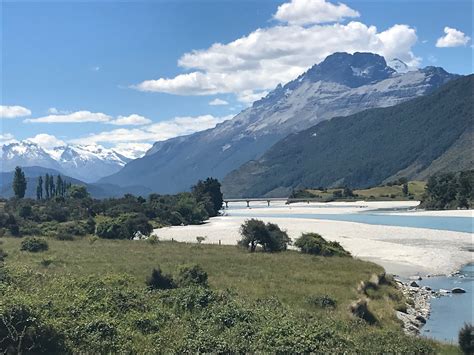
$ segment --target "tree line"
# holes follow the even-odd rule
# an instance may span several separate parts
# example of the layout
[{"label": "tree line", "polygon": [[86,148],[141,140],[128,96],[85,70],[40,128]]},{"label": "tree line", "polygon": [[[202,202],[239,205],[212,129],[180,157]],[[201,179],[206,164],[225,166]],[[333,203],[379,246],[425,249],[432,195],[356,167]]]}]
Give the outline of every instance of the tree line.
[{"label": "tree line", "polygon": [[[51,174],[45,174],[45,177],[39,176],[38,178],[36,190],[36,196],[37,200],[48,199],[59,196],[61,197],[65,197],[72,184],[64,179],[58,174],[55,178],[55,176]],[[27,180],[25,175],[21,167],[17,166],[15,169],[12,185],[15,197],[20,199],[25,197],[27,186]]]}]

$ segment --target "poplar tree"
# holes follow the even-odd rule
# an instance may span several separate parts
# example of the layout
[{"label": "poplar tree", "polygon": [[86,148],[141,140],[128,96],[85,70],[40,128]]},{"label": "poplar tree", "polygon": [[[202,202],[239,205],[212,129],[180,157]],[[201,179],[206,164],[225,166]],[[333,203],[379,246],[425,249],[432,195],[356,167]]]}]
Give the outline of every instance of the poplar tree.
[{"label": "poplar tree", "polygon": [[37,199],[40,200],[43,198],[43,180],[42,176],[39,176],[38,181],[36,192]]},{"label": "poplar tree", "polygon": [[24,173],[21,168],[18,165],[15,169],[14,177],[12,186],[14,191],[15,197],[19,198],[23,198],[25,195],[27,184],[26,179]]}]

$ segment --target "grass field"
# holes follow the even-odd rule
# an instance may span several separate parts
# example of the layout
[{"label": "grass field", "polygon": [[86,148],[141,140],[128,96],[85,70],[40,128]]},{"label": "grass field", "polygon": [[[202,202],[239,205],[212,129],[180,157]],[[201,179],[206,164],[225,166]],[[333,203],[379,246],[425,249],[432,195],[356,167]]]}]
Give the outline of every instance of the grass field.
[{"label": "grass field", "polygon": [[[159,266],[166,273],[174,274],[181,264],[198,264],[208,273],[210,289],[230,292],[238,304],[250,305],[262,299],[276,298],[295,316],[284,316],[279,322],[272,318],[263,322],[275,322],[275,331],[283,331],[287,321],[294,327],[303,326],[307,321],[310,330],[314,325],[329,327],[339,341],[352,343],[360,349],[365,349],[364,337],[373,337],[372,344],[367,343],[367,349],[379,349],[386,340],[388,349],[404,351],[431,348],[443,352],[456,352],[456,347],[440,345],[434,342],[410,339],[403,334],[393,311],[405,303],[399,291],[391,285],[380,286],[376,292],[370,293],[369,307],[377,319],[377,324],[372,326],[356,322],[348,309],[353,301],[366,296],[357,290],[358,283],[384,271],[379,265],[351,258],[310,256],[293,251],[272,254],[262,253],[250,253],[233,246],[202,245],[167,242],[152,244],[145,241],[107,240],[83,238],[72,241],[48,240],[49,250],[38,253],[20,251],[21,238],[3,238],[1,246],[8,255],[5,260],[5,266],[17,280],[13,287],[0,288],[0,295],[10,302],[26,302],[56,327],[68,329],[67,334],[73,334],[79,328],[87,342],[74,343],[77,339],[72,337],[73,346],[87,351],[122,350],[154,351],[158,348],[172,351],[186,349],[213,350],[216,341],[226,342],[226,349],[236,349],[243,344],[231,345],[241,334],[232,336],[217,329],[213,319],[211,331],[208,327],[209,313],[185,316],[173,313],[166,316],[167,321],[160,320],[161,335],[146,334],[130,338],[137,317],[142,313],[154,317],[156,307],[168,307],[161,297],[195,297],[194,295],[147,293],[144,281],[153,268]],[[91,317],[97,317],[102,322],[111,322],[117,329],[117,343],[120,347],[90,335]],[[315,307],[308,302],[309,297],[327,295],[336,301],[337,307],[332,310]],[[194,338],[195,327],[205,332],[216,332],[214,337],[204,341],[210,348],[188,343],[189,337]],[[273,332],[268,344],[259,349],[263,351],[297,349],[290,343],[276,348]],[[129,310],[131,299],[135,300],[142,311]],[[74,320],[71,316],[71,309],[79,309],[78,314],[86,313]],[[121,305],[115,316],[110,301],[115,305],[118,298]],[[258,337],[269,336],[260,324]],[[231,319],[248,308],[233,311]],[[221,305],[214,310],[221,320]],[[255,310],[256,314],[265,314],[269,311]],[[102,296],[97,300],[97,292],[103,292]],[[252,344],[244,349],[255,349]],[[51,307],[57,307],[52,314]]]},{"label": "grass field", "polygon": [[[408,184],[408,190],[411,197],[403,195],[402,185],[380,186],[364,189],[357,189],[352,191],[356,195],[353,199],[341,198],[336,199],[342,201],[346,200],[361,199],[361,198],[369,200],[379,201],[402,200],[406,200],[410,199],[415,200],[421,200],[426,184],[424,181],[410,181]],[[306,191],[323,202],[333,200],[334,198],[334,192],[342,189],[329,189],[325,190],[311,189],[307,189]]]}]

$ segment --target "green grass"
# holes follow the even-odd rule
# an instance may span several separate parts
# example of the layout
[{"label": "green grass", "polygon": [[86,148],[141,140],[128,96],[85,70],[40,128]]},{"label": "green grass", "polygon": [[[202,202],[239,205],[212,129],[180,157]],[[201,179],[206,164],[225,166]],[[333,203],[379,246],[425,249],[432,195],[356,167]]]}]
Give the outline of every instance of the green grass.
[{"label": "green grass", "polygon": [[[163,242],[153,245],[144,241],[109,240],[82,238],[72,241],[48,240],[49,248],[46,252],[33,253],[20,251],[21,238],[3,238],[1,246],[8,255],[5,260],[6,267],[15,278],[14,287],[0,288],[0,295],[14,304],[23,303],[40,312],[40,317],[57,329],[65,329],[67,335],[78,331],[91,341],[90,345],[71,334],[71,346],[87,351],[117,350],[156,351],[156,347],[168,349],[195,349],[196,343],[189,343],[197,326],[200,332],[213,332],[208,340],[199,338],[199,347],[208,342],[211,350],[221,341],[237,350],[241,333],[232,336],[232,332],[248,332],[246,322],[231,330],[222,332],[214,319],[239,317],[255,307],[252,324],[258,331],[254,336],[266,345],[262,350],[286,349],[283,345],[273,348],[276,334],[287,326],[293,331],[299,332],[307,326],[329,328],[336,339],[341,338],[363,349],[367,337],[367,349],[387,348],[402,352],[431,347],[438,352],[455,353],[458,348],[429,341],[418,342],[403,335],[400,324],[394,314],[394,309],[404,302],[400,292],[391,285],[383,285],[370,297],[369,307],[379,321],[376,326],[370,326],[355,322],[348,310],[350,303],[364,295],[357,291],[358,283],[384,271],[379,265],[347,257],[318,257],[291,251],[273,254],[261,253],[249,253],[237,247]],[[145,280],[153,268],[159,266],[166,273],[174,274],[181,264],[198,264],[208,273],[210,288],[216,291],[228,291],[234,298],[230,301],[220,301],[204,313],[193,313],[183,316],[162,299],[168,297],[188,300],[190,296],[185,290],[174,293],[148,293],[145,289]],[[92,320],[103,323],[117,330],[118,337],[116,343],[96,340],[96,335],[90,335]],[[138,318],[157,323],[163,330],[155,335],[136,333],[134,322]],[[309,304],[308,297],[328,295],[338,303],[334,310],[322,309]],[[284,308],[275,310],[275,315],[269,315],[266,306],[254,306],[259,299],[266,299],[276,297],[291,313],[286,314]],[[81,315],[76,322],[70,314],[71,310]],[[268,315],[269,328],[264,327]],[[319,330],[308,331],[310,336]],[[244,349],[255,349],[249,346]]]},{"label": "green grass", "polygon": [[[156,245],[151,245],[145,241],[111,240],[98,239],[91,245],[87,238],[71,241],[48,240],[49,250],[41,253],[31,253],[19,251],[21,239],[4,238],[3,249],[9,254],[5,264],[15,268],[24,267],[54,277],[70,274],[78,276],[113,274],[126,274],[132,277],[138,286],[143,285],[146,278],[154,267],[160,266],[165,273],[173,273],[180,264],[197,263],[208,273],[210,286],[215,289],[224,290],[229,289],[246,298],[256,299],[275,295],[283,302],[293,307],[307,308],[306,297],[315,294],[326,294],[336,299],[342,314],[346,314],[345,310],[351,301],[358,297],[356,287],[359,281],[368,280],[373,273],[381,273],[383,269],[375,264],[354,259],[338,257],[330,258],[310,256],[294,251],[273,254],[263,253],[249,253],[237,247],[227,246],[189,244],[172,242],[161,242]],[[48,267],[42,266],[42,259],[51,261]]]},{"label": "green grass", "polygon": [[[403,194],[402,185],[395,185],[391,186],[380,186],[364,189],[353,190],[353,194],[358,195],[352,199],[342,198],[336,200],[347,201],[361,199],[380,201],[403,200],[408,200],[409,198]],[[425,181],[410,181],[408,184],[409,194],[413,196],[412,200],[421,200],[425,189],[426,183]],[[323,201],[328,201],[333,200],[333,193],[338,190],[343,190],[341,189],[328,189],[324,191],[316,189],[307,189],[306,191]]]}]

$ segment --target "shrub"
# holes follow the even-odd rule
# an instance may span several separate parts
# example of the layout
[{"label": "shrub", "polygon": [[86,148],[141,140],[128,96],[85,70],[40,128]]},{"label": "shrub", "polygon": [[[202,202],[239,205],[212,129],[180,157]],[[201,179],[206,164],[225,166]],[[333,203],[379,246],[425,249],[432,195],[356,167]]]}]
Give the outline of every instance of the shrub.
[{"label": "shrub", "polygon": [[159,237],[156,235],[154,234],[152,235],[145,240],[149,243],[149,244],[154,245],[159,243]]},{"label": "shrub", "polygon": [[464,354],[474,354],[474,325],[465,323],[463,327],[461,328],[459,332],[458,339],[459,345]]},{"label": "shrub", "polygon": [[52,354],[68,352],[64,344],[64,338],[51,327],[42,323],[37,316],[30,308],[23,304],[14,304],[0,308],[0,348],[8,354],[21,353],[37,354],[38,353],[47,353]]},{"label": "shrub", "polygon": [[198,286],[208,287],[208,276],[206,272],[198,265],[184,265],[179,268],[178,272],[177,281],[178,286],[183,287],[199,285]]},{"label": "shrub", "polygon": [[291,244],[291,240],[288,236],[286,232],[281,230],[276,224],[270,223],[265,224],[264,222],[256,219],[250,219],[243,223],[240,228],[240,233],[242,237],[238,244],[248,249],[253,253],[256,249],[257,245],[261,245],[265,252],[274,252],[286,250],[288,245]]},{"label": "shrub", "polygon": [[58,231],[57,235],[54,237],[58,240],[63,241],[72,241],[74,240],[74,236],[73,235],[62,231]]},{"label": "shrub", "polygon": [[148,219],[145,215],[137,213],[125,213],[116,218],[104,217],[99,220],[96,226],[96,232],[97,236],[107,239],[132,239],[137,231],[138,231],[147,236],[153,229],[152,225],[148,221]]},{"label": "shrub", "polygon": [[32,237],[34,238],[27,238],[22,241],[20,250],[25,251],[34,252],[38,252],[48,250],[48,246],[47,242],[43,239],[42,238],[38,238]]},{"label": "shrub", "polygon": [[153,290],[160,289],[170,289],[175,288],[175,284],[171,276],[162,273],[161,269],[158,267],[153,269],[152,273],[147,279],[146,283],[149,288]]},{"label": "shrub", "polygon": [[0,248],[0,262],[3,262],[6,256],[7,256],[9,255],[5,252],[4,252],[2,248]]},{"label": "shrub", "polygon": [[333,299],[327,295],[322,296],[318,295],[311,295],[313,296],[309,296],[306,300],[307,303],[313,306],[315,306],[319,308],[336,308],[337,302]]},{"label": "shrub", "polygon": [[348,256],[351,254],[345,250],[338,242],[329,242],[325,240],[322,236],[316,233],[304,233],[295,241],[294,245],[301,250],[301,252],[309,254],[325,256]]}]

